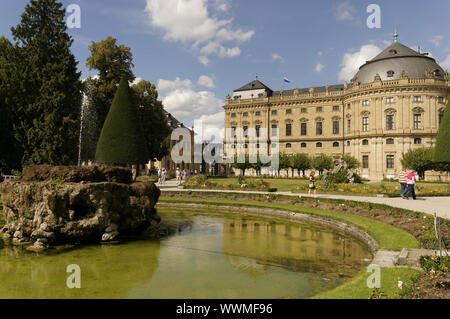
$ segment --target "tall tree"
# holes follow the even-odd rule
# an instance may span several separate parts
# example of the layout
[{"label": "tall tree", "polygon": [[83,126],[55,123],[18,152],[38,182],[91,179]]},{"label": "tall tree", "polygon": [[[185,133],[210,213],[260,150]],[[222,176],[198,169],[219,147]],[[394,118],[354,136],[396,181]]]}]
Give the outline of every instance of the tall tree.
[{"label": "tall tree", "polygon": [[137,107],[133,102],[133,96],[128,81],[127,76],[123,76],[121,81],[117,90],[111,107],[102,129],[100,137],[97,145],[96,158],[97,162],[105,164],[115,164],[119,165],[134,164],[144,164],[149,161],[147,144],[142,131]]},{"label": "tall tree", "polygon": [[341,158],[347,165],[350,170],[358,168],[361,166],[360,162],[354,157],[350,155],[346,154],[344,154]]},{"label": "tall tree", "polygon": [[60,3],[55,0],[31,0],[21,17],[21,23],[11,30],[15,43],[15,57],[10,61],[13,66],[9,80],[10,86],[14,88],[16,94],[11,95],[10,102],[14,107],[14,124],[15,137],[23,148],[23,164],[69,164],[76,163],[77,153],[77,143],[79,127],[79,112],[81,100],[81,89],[80,74],[77,70],[77,63],[74,56],[70,50],[73,40],[68,34],[65,19],[65,10]]},{"label": "tall tree", "polygon": [[440,168],[446,167],[447,169],[450,165],[450,94],[448,100],[448,101],[441,124],[439,130],[437,138],[434,152],[433,157],[433,161],[439,164]]},{"label": "tall tree", "polygon": [[10,61],[14,55],[14,48],[10,41],[3,37],[0,37],[0,167],[7,171],[14,169],[20,169],[22,156],[20,147],[14,136],[13,123],[13,106],[10,102],[10,94],[14,93],[14,89],[10,84],[9,80],[11,71],[11,66]]},{"label": "tall tree", "polygon": [[98,140],[105,120],[111,107],[119,82],[124,74],[130,82],[136,78],[131,70],[133,66],[131,49],[124,45],[117,44],[117,39],[109,37],[104,40],[97,42],[93,42],[89,47],[91,54],[87,59],[86,66],[91,70],[95,70],[99,73],[94,77],[88,78],[85,82],[85,86],[89,101],[89,114],[95,121],[96,125],[92,125],[85,131],[86,135],[83,136],[82,144],[86,145],[83,152],[83,159],[91,160],[95,158],[95,148],[88,147],[91,145],[97,145]]},{"label": "tall tree", "polygon": [[134,102],[138,107],[140,120],[149,151],[149,156],[151,160],[160,160],[169,153],[168,144],[163,142],[170,136],[171,129],[168,123],[166,115],[163,108],[162,102],[158,100],[158,93],[154,84],[144,80],[132,86],[134,94]]}]

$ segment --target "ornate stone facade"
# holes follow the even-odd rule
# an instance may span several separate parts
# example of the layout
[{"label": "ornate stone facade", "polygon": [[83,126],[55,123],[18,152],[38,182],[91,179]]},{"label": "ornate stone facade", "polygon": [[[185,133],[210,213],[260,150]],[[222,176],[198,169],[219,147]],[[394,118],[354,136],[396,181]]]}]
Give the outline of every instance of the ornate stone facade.
[{"label": "ornate stone facade", "polygon": [[[225,127],[229,129],[243,127],[267,129],[270,139],[272,128],[279,128],[280,151],[287,154],[304,153],[314,156],[321,154],[333,155],[349,154],[357,158],[363,164],[360,170],[361,176],[374,180],[396,177],[401,167],[402,154],[413,148],[434,146],[440,122],[450,91],[448,73],[443,71],[433,59],[422,53],[416,52],[396,42],[378,56],[361,67],[359,71],[349,84],[283,91],[273,91],[257,80],[250,83],[234,92],[233,97],[227,96],[225,108]],[[250,94],[251,98],[241,98],[257,90],[259,95]],[[360,81],[359,77],[367,79],[370,75],[372,82]],[[414,74],[415,78],[410,78],[407,74]],[[428,178],[437,178],[436,174]]]}]

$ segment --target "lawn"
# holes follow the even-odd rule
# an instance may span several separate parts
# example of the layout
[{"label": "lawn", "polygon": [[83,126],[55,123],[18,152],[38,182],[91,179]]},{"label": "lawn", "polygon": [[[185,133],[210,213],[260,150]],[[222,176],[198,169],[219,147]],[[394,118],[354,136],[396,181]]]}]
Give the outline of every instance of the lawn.
[{"label": "lawn", "polygon": [[264,202],[246,201],[237,201],[195,198],[188,198],[166,197],[162,196],[159,202],[186,203],[194,203],[211,205],[224,206],[224,205],[237,207],[242,206],[268,208],[278,209],[306,214],[316,215],[322,217],[343,221],[349,224],[356,226],[365,231],[377,241],[380,249],[395,250],[400,250],[403,248],[420,248],[419,242],[414,236],[407,232],[391,225],[364,217],[342,212],[330,211],[307,207]]},{"label": "lawn", "polygon": [[402,290],[398,289],[398,281],[402,281],[404,289],[405,289],[409,286],[413,285],[413,278],[417,277],[421,272],[417,270],[406,268],[381,268],[381,286],[377,293],[372,289],[368,288],[367,284],[367,280],[371,273],[366,272],[366,269],[362,270],[359,274],[349,281],[338,287],[332,290],[316,295],[311,299],[367,299],[372,298],[395,299],[400,299]]},{"label": "lawn", "polygon": [[[184,185],[188,188],[235,190],[244,190],[263,191],[272,188],[280,192],[308,193],[308,180],[299,178],[267,178],[249,177],[241,178],[237,177],[219,178],[211,177],[206,179],[202,176],[194,176]],[[400,196],[400,185],[396,181],[370,182],[366,182],[362,184],[337,184],[327,187],[319,181],[316,184],[319,193],[354,195],[375,196],[381,194],[393,196]],[[428,196],[450,196],[450,183],[432,182],[418,182],[417,187],[417,195]],[[261,181],[269,184],[265,188]]]}]

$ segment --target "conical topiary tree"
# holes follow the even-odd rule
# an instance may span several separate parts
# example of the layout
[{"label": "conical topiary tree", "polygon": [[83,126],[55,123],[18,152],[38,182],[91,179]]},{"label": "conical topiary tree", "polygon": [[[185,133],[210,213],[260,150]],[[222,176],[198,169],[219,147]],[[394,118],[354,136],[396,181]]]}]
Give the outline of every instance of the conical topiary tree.
[{"label": "conical topiary tree", "polygon": [[133,104],[132,94],[126,77],[122,77],[103,127],[97,144],[96,157],[97,162],[103,164],[117,165],[134,164],[145,164],[149,159],[147,146],[145,138],[142,132],[137,106]]},{"label": "conical topiary tree", "polygon": [[450,164],[450,95],[448,101],[441,124],[440,125],[439,132],[437,138],[433,159],[433,161],[441,165]]}]

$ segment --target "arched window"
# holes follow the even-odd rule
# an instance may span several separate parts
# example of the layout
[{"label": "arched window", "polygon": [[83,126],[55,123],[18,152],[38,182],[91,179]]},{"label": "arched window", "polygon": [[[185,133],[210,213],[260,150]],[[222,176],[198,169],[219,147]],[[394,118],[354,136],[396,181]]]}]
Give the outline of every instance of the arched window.
[{"label": "arched window", "polygon": [[323,143],[320,142],[316,143],[316,147],[319,148],[323,147],[322,146],[322,144]]},{"label": "arched window", "polygon": [[351,142],[349,141],[347,141],[347,146],[350,146],[351,144]]},{"label": "arched window", "polygon": [[301,148],[306,148],[307,146],[307,144],[305,143],[301,143]]},{"label": "arched window", "polygon": [[339,142],[334,142],[333,145],[333,147],[339,147]]},{"label": "arched window", "polygon": [[287,143],[286,146],[286,148],[291,148],[292,147],[291,143]]},{"label": "arched window", "polygon": [[369,145],[369,141],[367,139],[363,139],[365,140],[362,140],[362,145],[366,146]]},{"label": "arched window", "polygon": [[390,145],[394,144],[394,139],[393,138],[389,138],[386,140],[386,144]]},{"label": "arched window", "polygon": [[387,70],[387,77],[393,77],[395,73],[393,70],[389,70],[388,72]]}]

